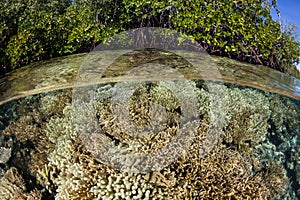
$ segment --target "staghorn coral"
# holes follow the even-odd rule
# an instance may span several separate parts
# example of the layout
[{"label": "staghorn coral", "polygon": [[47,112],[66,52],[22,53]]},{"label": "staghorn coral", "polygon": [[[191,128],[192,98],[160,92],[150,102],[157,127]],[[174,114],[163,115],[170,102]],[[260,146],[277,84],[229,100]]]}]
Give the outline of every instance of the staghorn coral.
[{"label": "staghorn coral", "polygon": [[[224,141],[228,144],[236,147],[240,152],[248,154],[252,152],[255,147],[261,142],[265,140],[268,129],[268,121],[270,117],[269,99],[257,90],[232,88],[216,83],[210,82],[205,85],[200,85],[201,88],[197,91],[198,95],[199,109],[199,114],[204,118],[209,119],[210,123],[215,120],[219,120],[220,116],[223,121],[217,122],[222,125],[225,131],[224,136]],[[212,104],[214,96],[213,92],[220,91],[224,93],[222,101],[223,105]]]},{"label": "staghorn coral", "polygon": [[[47,184],[48,188],[56,188],[56,199],[91,199],[99,197],[105,193],[112,198],[118,194],[116,188],[112,191],[109,191],[108,183],[112,184],[110,187],[117,187],[117,182],[114,185],[112,180],[116,181],[116,177],[122,175],[116,175],[115,169],[110,169],[105,165],[98,162],[85,151],[77,140],[75,127],[67,123],[63,123],[62,126],[66,128],[66,131],[54,140],[51,140],[56,143],[56,148],[50,155],[48,165],[40,171],[40,180]],[[71,117],[70,106],[65,107],[66,118]],[[107,188],[100,191],[101,183],[106,183]],[[49,184],[53,184],[56,186],[53,187]],[[68,120],[64,121],[68,123]],[[50,121],[51,124],[54,121]],[[119,182],[120,177],[118,179]]]},{"label": "staghorn coral", "polygon": [[[42,166],[47,162],[47,156],[53,148],[53,146],[48,139],[44,133],[46,123],[43,119],[42,113],[40,113],[37,109],[33,109],[32,111],[27,113],[27,115],[20,116],[20,118],[16,120],[11,121],[9,125],[3,130],[2,134],[7,137],[15,136],[21,144],[14,144],[20,146],[20,148],[14,148],[13,151],[14,156],[12,156],[11,162],[18,166],[19,168],[23,168],[25,172],[31,175],[34,175],[37,167]],[[32,145],[26,145],[30,143]]]},{"label": "staghorn coral", "polygon": [[278,136],[277,140],[282,141],[284,141],[285,134],[287,134],[293,136],[299,134],[299,128],[300,124],[299,117],[300,114],[298,109],[295,104],[293,104],[289,98],[273,94],[269,94],[269,99],[271,107],[270,106],[271,114],[270,119],[271,131],[271,135]]},{"label": "staghorn coral", "polygon": [[[178,102],[178,99],[174,93],[168,88],[161,84],[158,84],[150,90],[150,96],[153,101],[158,103],[160,104],[168,110],[173,110],[177,109],[180,105],[180,102]],[[192,84],[192,82],[189,83]]]},{"label": "staghorn coral", "polygon": [[[41,94],[29,97],[24,98],[17,101],[17,103],[21,108],[13,108],[13,110],[18,110],[12,112],[17,113],[15,117],[9,117],[10,122],[2,132],[3,135],[8,138],[15,136],[18,141],[12,140],[14,141],[14,145],[12,149],[12,155],[9,163],[7,163],[8,167],[11,166],[15,166],[25,174],[27,178],[26,180],[26,184],[31,186],[35,184],[35,178],[38,171],[41,168],[48,162],[47,158],[50,152],[53,150],[54,146],[50,141],[46,135],[44,131],[51,115],[53,117],[57,115],[61,112],[58,108],[53,111],[57,114],[46,113],[50,110],[47,110],[43,109],[43,104],[39,104],[40,99],[44,99],[48,95],[59,96],[63,97],[51,104],[54,109],[55,105],[60,105],[57,101],[65,101],[67,96],[70,96],[70,92],[67,91],[65,94],[62,92],[50,92],[46,94]],[[24,198],[20,196],[16,199],[21,199]],[[63,107],[66,103],[61,103]],[[45,101],[42,103],[46,103]]]},{"label": "staghorn coral", "polygon": [[[270,93],[265,93],[269,100],[271,114],[268,123],[269,123],[268,134],[268,142],[262,143],[256,150],[255,154],[260,155],[261,160],[275,162],[285,166],[291,180],[291,183],[286,190],[282,198],[287,198],[293,199],[297,198],[295,193],[292,188],[300,188],[300,175],[298,171],[299,159],[300,142],[299,138],[300,124],[299,117],[300,115],[299,108],[295,102],[291,99],[286,97]],[[300,197],[298,192],[298,198]]]},{"label": "staghorn coral", "polygon": [[[264,96],[260,92],[247,89],[235,89],[213,83],[199,89],[196,82],[188,82],[195,93],[198,104],[194,122],[182,120],[182,102],[189,103],[193,101],[179,99],[183,97],[190,99],[190,94],[176,96],[171,84],[157,82],[153,84],[148,84],[137,87],[128,100],[127,104],[110,101],[120,84],[99,86],[96,91],[96,98],[78,105],[68,105],[69,101],[58,103],[71,95],[55,92],[51,97],[41,96],[43,103],[15,121],[5,131],[7,136],[14,133],[21,142],[33,141],[34,149],[30,151],[31,162],[29,166],[31,174],[37,174],[38,182],[55,195],[55,199],[270,199],[279,197],[288,184],[284,170],[281,165],[285,162],[265,164],[266,159],[272,160],[276,155],[268,155],[267,150],[275,149],[273,153],[278,154],[275,146],[264,141],[268,129],[266,123],[270,115],[269,99]],[[152,153],[170,143],[179,132],[179,127],[190,137],[189,131],[194,130],[191,142],[189,137],[183,138],[182,144],[188,144],[188,148],[178,153],[178,159],[171,162],[163,168],[155,171],[147,172],[124,172],[107,163],[105,159],[99,159],[99,154],[103,153],[113,145],[119,151],[139,155]],[[6,195],[14,189],[14,197],[21,199],[30,196],[30,191],[26,191],[24,187],[16,188],[3,179],[4,183],[0,188]],[[228,109],[210,106],[212,99],[217,95],[211,94],[223,90],[226,94],[225,105]],[[210,127],[222,112],[226,113],[224,127],[215,127],[214,132],[210,131]],[[249,160],[243,155],[248,155],[252,148],[262,151],[261,155]],[[128,116],[122,115],[114,110],[118,104],[128,111]],[[33,132],[28,135],[14,132],[20,132],[22,126]],[[118,164],[126,160],[117,157],[114,161]],[[154,157],[152,162],[165,161],[159,157]],[[37,190],[32,190],[32,196],[40,194]],[[15,157],[24,157],[21,150]],[[176,149],[172,149],[168,154],[176,154]],[[231,145],[237,145],[239,151],[234,150]],[[76,127],[74,122],[79,122],[82,126]],[[132,129],[134,123],[138,124],[137,128]],[[86,116],[96,119],[90,121]],[[147,131],[144,127],[148,127],[152,132]],[[285,156],[280,154],[278,160]],[[61,106],[55,110],[56,104]],[[218,135],[225,135],[220,139]],[[121,126],[119,122],[124,122]]]},{"label": "staghorn coral", "polygon": [[225,141],[230,144],[231,143],[237,145],[239,151],[246,153],[251,153],[256,145],[265,140],[268,129],[268,120],[270,116],[269,103],[267,98],[262,94],[258,91],[247,89],[239,89],[233,88],[228,90],[227,105],[227,110],[228,124],[226,128],[225,135]]},{"label": "staghorn coral", "polygon": [[40,191],[36,189],[30,190],[32,191],[27,191],[26,185],[24,180],[16,168],[10,168],[4,175],[0,180],[0,199],[5,200],[38,200],[42,199],[42,195]]},{"label": "staghorn coral", "polygon": [[4,164],[10,159],[11,155],[11,148],[0,147],[0,163]]},{"label": "staghorn coral", "polygon": [[63,110],[65,106],[71,103],[71,100],[72,92],[70,89],[66,89],[62,91],[54,91],[46,93],[45,96],[41,97],[39,101],[40,102],[39,107],[40,112],[44,114],[47,118],[54,117],[59,117],[63,115]]},{"label": "staghorn coral", "polygon": [[71,93],[70,89],[65,91],[55,91],[44,94],[34,96],[29,98],[29,97],[19,100],[20,108],[14,108],[17,110],[18,116],[16,120],[11,120],[9,125],[2,132],[4,136],[9,136],[14,135],[21,142],[25,142],[28,140],[34,140],[34,138],[42,137],[45,126],[50,117],[54,117],[62,115],[62,111],[65,106],[70,103]]},{"label": "staghorn coral", "polygon": [[[199,111],[203,111],[202,119],[197,120],[189,128],[196,130],[192,143],[187,150],[174,162],[158,171],[133,173],[119,171],[95,158],[93,153],[99,148],[106,148],[96,143],[100,139],[105,139],[106,143],[115,145],[118,140],[118,147],[128,149],[132,152],[148,153],[160,148],[170,141],[168,137],[172,138],[176,133],[166,135],[162,134],[166,129],[153,136],[151,140],[136,138],[120,129],[116,123],[109,100],[93,101],[81,104],[81,108],[75,108],[91,116],[95,114],[90,112],[95,111],[97,118],[96,122],[88,121],[81,115],[74,119],[73,105],[66,106],[61,117],[52,118],[47,125],[46,135],[56,146],[55,150],[48,157],[49,163],[39,171],[39,180],[51,191],[56,194],[56,199],[266,199],[274,197],[282,191],[276,185],[276,177],[270,169],[266,170],[266,174],[256,172],[264,170],[259,161],[255,161],[257,166],[253,167],[253,163],[248,160],[237,151],[221,144],[222,137],[210,151],[205,149],[205,140],[210,137],[209,126],[213,114],[208,110],[203,110],[208,102],[208,92],[203,89],[198,91],[198,99],[205,99],[199,107]],[[147,89],[141,86],[134,95],[141,95],[145,102],[139,102],[134,96],[128,101],[133,101],[128,110],[134,114],[131,118],[144,125],[148,123],[147,114],[143,109],[149,109],[151,103],[151,91],[159,89],[154,85]],[[227,112],[233,112],[227,120],[228,127],[234,130],[231,124],[238,119],[235,114],[243,112],[245,108],[241,106]],[[246,109],[257,111],[256,104],[245,98],[241,104],[246,102]],[[252,97],[253,93],[245,89],[236,99]],[[81,124],[85,127],[76,128],[73,122],[77,120],[86,120]],[[264,137],[256,139],[254,133],[249,136],[243,136],[261,142]],[[169,126],[175,130],[176,126],[166,120],[165,125]],[[269,113],[263,109],[260,114],[267,118]],[[265,99],[258,96],[256,102],[265,103]],[[97,134],[104,132],[108,135],[114,136],[106,138]],[[175,105],[169,112],[174,114],[178,112]],[[263,179],[270,175],[271,182],[266,183]],[[265,134],[265,126],[261,125],[260,133]],[[282,181],[280,187],[284,188],[286,182]],[[257,125],[255,119],[253,123],[242,125]],[[239,92],[227,89],[231,94]],[[159,99],[152,96],[154,102]],[[142,109],[136,113],[139,105]],[[268,104],[262,106],[268,109]],[[232,141],[239,142],[238,138]],[[283,170],[279,172],[284,175]],[[238,134],[238,130],[233,133]],[[204,156],[202,152],[207,152]],[[255,114],[250,110],[249,113]],[[177,120],[176,116],[173,121]]]},{"label": "staghorn coral", "polygon": [[288,183],[288,179],[286,175],[286,171],[283,167],[283,166],[277,163],[273,162],[266,162],[265,172],[262,173],[263,180],[266,186],[270,191],[270,197],[273,198],[279,198],[282,194],[282,193],[286,188]]},{"label": "staghorn coral", "polygon": [[3,135],[5,136],[9,136],[14,135],[21,142],[25,142],[34,138],[41,134],[43,130],[41,126],[41,116],[39,112],[35,111],[33,111],[24,116],[21,116],[18,120],[14,121],[11,121],[10,125],[6,127],[3,131]]},{"label": "staghorn coral", "polygon": [[190,182],[191,192],[187,195],[194,199],[198,198],[203,199],[267,199],[270,191],[261,181],[263,179],[259,176],[255,176],[251,174],[250,166],[249,162],[242,157],[239,153],[233,150],[222,147],[218,147],[213,150],[205,159],[198,161],[198,167],[192,166],[190,170],[194,172],[188,176]]},{"label": "staghorn coral", "polygon": [[[84,151],[80,152],[78,146],[74,145],[74,141],[70,140],[65,137],[58,139],[57,149],[51,154],[49,166],[50,168],[51,180],[57,187],[57,191],[56,199],[89,199],[93,198],[104,199],[171,199],[178,199],[187,198],[191,199],[200,198],[206,199],[225,198],[230,198],[243,199],[247,198],[256,199],[266,199],[269,193],[267,189],[261,182],[261,177],[251,175],[249,163],[240,156],[238,152],[219,146],[214,149],[206,158],[199,159],[199,151],[195,149],[204,138],[204,132],[199,133],[198,138],[190,148],[188,153],[174,163],[160,171],[145,173],[139,173],[133,174],[117,171],[103,164],[97,162]],[[204,124],[200,131],[204,130],[208,127]],[[63,145],[59,144],[63,141]]]}]

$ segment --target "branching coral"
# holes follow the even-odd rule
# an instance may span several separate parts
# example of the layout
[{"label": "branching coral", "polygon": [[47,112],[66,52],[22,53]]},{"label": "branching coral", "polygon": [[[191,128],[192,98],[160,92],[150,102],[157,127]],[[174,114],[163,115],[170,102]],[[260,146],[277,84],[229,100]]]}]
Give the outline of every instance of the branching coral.
[{"label": "branching coral", "polygon": [[[299,159],[300,141],[299,143],[300,119],[299,121],[300,112],[299,108],[292,99],[274,94],[265,94],[269,98],[271,114],[269,121],[268,138],[271,144],[269,148],[264,148],[264,154],[260,153],[262,152],[261,148],[258,149],[260,152],[256,153],[262,155],[261,158],[267,160],[278,163],[282,165],[286,166],[292,181],[289,187],[298,188],[300,187],[300,173],[298,173],[299,165]],[[285,195],[288,194],[290,197],[285,196],[285,198],[296,198],[292,189],[288,189]],[[299,198],[299,192],[298,195]]]},{"label": "branching coral", "polygon": [[225,132],[225,141],[228,143],[232,143],[236,145],[241,152],[245,152],[247,153],[251,152],[256,145],[265,140],[268,128],[268,120],[270,115],[269,104],[268,99],[262,94],[260,92],[248,89],[238,90],[240,89],[228,89],[227,106],[227,117],[229,118],[228,125]]},{"label": "branching coral", "polygon": [[[205,86],[198,90],[199,114],[208,119],[211,123],[215,120],[223,119],[223,121],[217,121],[225,131],[224,135],[224,139],[226,143],[237,147],[240,152],[246,153],[250,153],[256,145],[265,140],[268,129],[268,122],[270,115],[269,103],[268,98],[263,95],[262,93],[255,90],[232,88],[222,85],[214,83],[207,83]],[[219,105],[218,102],[213,105],[214,97],[213,92],[220,91],[224,92],[222,100],[223,104]]]},{"label": "branching coral", "polygon": [[194,191],[190,195],[192,199],[196,198],[205,199],[265,199],[269,196],[269,191],[267,187],[261,182],[262,178],[259,176],[253,176],[251,173],[250,166],[249,162],[242,157],[238,152],[228,149],[220,147],[222,148],[217,148],[213,151],[204,159],[199,161],[198,168],[191,167],[193,171],[193,173],[189,175],[191,191]]},{"label": "branching coral", "polygon": [[36,189],[35,189],[31,191],[27,191],[24,179],[23,179],[16,168],[10,168],[0,180],[0,199],[5,200],[38,200],[42,199],[42,197],[41,192]]},{"label": "branching coral", "polygon": [[57,192],[56,199],[89,199],[93,198],[104,199],[165,199],[196,198],[209,199],[222,198],[227,199],[231,198],[242,199],[248,198],[255,199],[266,199],[269,193],[269,191],[261,181],[261,176],[252,176],[249,163],[237,152],[220,146],[216,147],[206,158],[199,159],[199,146],[204,138],[207,127],[204,122],[199,128],[197,138],[187,153],[174,163],[160,171],[155,172],[131,174],[117,171],[103,164],[97,162],[85,151],[78,147],[70,137],[61,136],[57,141],[57,148],[51,155],[49,164],[51,172],[51,181],[58,187],[56,191]]},{"label": "branching coral", "polygon": [[287,187],[288,179],[286,175],[286,172],[282,165],[272,162],[267,162],[265,172],[262,173],[263,180],[267,187],[270,191],[270,197],[272,198],[276,198],[276,199],[280,197],[282,193],[286,188]]},{"label": "branching coral", "polygon": [[55,91],[49,92],[44,96],[40,99],[40,103],[39,108],[40,112],[41,112],[48,117],[46,118],[54,117],[58,117],[62,116],[63,113],[62,112],[65,106],[71,103],[71,90],[69,89],[67,89],[63,91]]},{"label": "branching coral", "polygon": [[[32,111],[27,113],[27,115],[20,116],[20,118],[16,120],[11,122],[3,131],[3,135],[8,137],[15,136],[20,143],[25,144],[33,144],[31,145],[21,145],[20,149],[16,148],[14,149],[18,149],[18,152],[12,152],[16,155],[12,157],[12,162],[17,164],[22,168],[29,174],[34,175],[37,166],[43,166],[47,161],[47,156],[53,147],[53,146],[48,139],[44,133],[44,129],[47,121],[43,121],[43,117],[41,113],[37,109],[33,109]],[[29,161],[28,157],[32,157]]]},{"label": "branching coral", "polygon": [[[55,106],[60,105],[64,108],[67,97],[71,93],[57,92],[49,92],[46,96],[42,94],[24,98],[17,101],[21,108],[15,109],[13,110],[18,110],[17,116],[9,119],[11,120],[9,125],[2,132],[4,136],[9,137],[15,136],[17,140],[13,149],[12,150],[12,154],[9,165],[17,166],[27,177],[31,177],[33,180],[37,173],[38,169],[42,168],[48,161],[47,157],[54,147],[44,132],[46,125],[51,116],[61,115],[62,111],[62,108],[55,108]],[[51,97],[55,96],[54,101],[53,99],[51,105],[45,105],[50,103],[48,100],[46,103],[45,99],[49,100],[48,95]],[[28,184],[35,184],[32,182]],[[39,104],[38,102],[44,102]],[[51,113],[51,109],[53,109]]]},{"label": "branching coral", "polygon": [[272,94],[269,95],[270,103],[271,107],[270,108],[271,112],[270,123],[272,127],[271,128],[271,134],[281,138],[283,134],[288,134],[292,136],[299,134],[299,128],[300,124],[299,117],[300,113],[295,104],[291,103],[291,101],[286,97],[281,96]]},{"label": "branching coral", "polygon": [[[287,130],[297,128],[294,118],[297,112],[291,109],[292,117],[285,123],[283,117],[276,117],[280,114],[269,106],[274,101],[283,107],[276,99],[270,100],[260,92],[247,89],[236,89],[213,83],[208,83],[200,88],[195,82],[188,81],[189,89],[176,96],[176,91],[183,90],[165,82],[148,83],[137,87],[132,91],[124,91],[125,86],[121,84],[107,85],[102,85],[96,88],[95,98],[76,104],[69,105],[70,91],[65,94],[56,92],[43,96],[39,106],[35,105],[33,110],[15,120],[3,132],[8,136],[13,134],[23,143],[30,140],[34,146],[30,153],[31,161],[29,167],[32,175],[37,173],[37,178],[40,184],[54,194],[56,199],[265,199],[278,198],[287,186],[288,182],[283,163],[266,162],[282,155],[267,155],[267,150],[274,149],[272,153],[277,153],[275,145],[264,141],[268,131],[268,121],[278,119],[272,126],[277,127],[285,125]],[[27,191],[22,181],[16,181],[14,186],[7,175],[0,180],[0,195],[7,195],[11,198],[37,198],[41,196],[38,190]],[[118,166],[128,161],[122,157],[122,153],[136,158],[143,155],[152,155],[141,161],[135,161],[142,163],[150,160],[149,165],[162,164],[163,168],[146,168],[151,170],[122,171],[123,168]],[[222,104],[212,104],[219,91],[224,91],[226,94]],[[113,96],[120,91],[129,92],[130,98],[126,99],[126,103],[120,101],[124,96]],[[175,144],[161,155],[155,153],[172,143]],[[256,154],[261,150],[260,155],[253,155],[251,149],[256,149]],[[188,109],[184,110],[183,102],[187,104]],[[189,106],[193,101],[198,106]],[[185,119],[187,112],[192,117]],[[172,155],[176,155],[176,159],[171,159]],[[220,119],[222,114],[224,122]],[[148,166],[141,164],[142,168]],[[185,147],[180,150],[180,145]],[[175,138],[181,133],[181,137]]]},{"label": "branching coral", "polygon": [[8,136],[15,135],[19,141],[24,142],[28,140],[32,139],[38,136],[42,132],[41,121],[41,115],[37,112],[32,111],[34,112],[28,113],[26,114],[28,115],[22,116],[16,121],[12,121],[10,125],[6,127],[4,131],[3,132],[4,135]]},{"label": "branching coral", "polygon": [[[203,111],[202,119],[197,119],[191,128],[195,130],[195,134],[189,148],[173,162],[159,171],[145,172],[123,172],[118,170],[111,165],[107,165],[95,157],[95,151],[102,152],[107,147],[97,144],[97,140],[105,139],[105,144],[111,144],[126,149],[131,153],[149,153],[161,148],[170,141],[168,137],[173,138],[177,133],[161,134],[169,129],[163,129],[158,135],[154,135],[150,140],[137,138],[121,130],[116,123],[110,102],[106,100],[89,102],[80,105],[76,110],[84,111],[89,117],[95,115],[96,122],[86,120],[82,115],[74,119],[73,105],[66,106],[61,117],[52,118],[47,125],[46,134],[56,147],[48,158],[49,162],[40,172],[40,181],[56,194],[56,199],[266,199],[278,196],[286,184],[284,171],[279,170],[281,179],[269,168],[265,174],[257,172],[262,170],[261,166],[253,168],[252,163],[245,158],[237,151],[221,144],[221,140],[216,141],[217,145],[213,147],[211,151],[207,150],[204,141],[211,136],[209,130],[212,113],[204,108],[209,101],[209,93],[204,89],[198,91],[198,100],[205,99],[199,106],[199,111]],[[227,123],[229,130],[225,136],[233,138],[232,141],[241,146],[246,140],[251,140],[253,146],[264,139],[266,128],[265,123],[269,115],[267,101],[260,93],[247,90],[240,91],[227,89],[234,100],[240,102],[237,107],[231,107],[230,113]],[[151,103],[161,101],[155,95],[162,95],[154,85],[149,88],[140,87],[130,100],[128,111],[135,115],[131,119],[143,123],[139,125],[147,125],[148,121],[147,116],[150,112],[144,112],[150,107]],[[238,122],[239,118],[244,118],[241,114],[246,111],[249,113],[250,123]],[[77,120],[85,120],[82,127],[76,128],[73,122]],[[167,112],[178,112],[177,106],[170,105]],[[165,125],[172,129],[177,129],[166,121]],[[250,126],[249,130],[238,128],[242,126]],[[247,131],[247,135],[238,131]],[[280,180],[280,187],[275,186]],[[263,179],[270,180],[267,184]],[[254,94],[256,98],[250,100]],[[241,138],[235,135],[242,134]],[[138,96],[143,98],[133,99]],[[171,100],[175,98],[163,98]],[[147,120],[138,121],[142,118]],[[99,133],[104,134],[99,137]],[[177,120],[176,116],[173,121]]]}]

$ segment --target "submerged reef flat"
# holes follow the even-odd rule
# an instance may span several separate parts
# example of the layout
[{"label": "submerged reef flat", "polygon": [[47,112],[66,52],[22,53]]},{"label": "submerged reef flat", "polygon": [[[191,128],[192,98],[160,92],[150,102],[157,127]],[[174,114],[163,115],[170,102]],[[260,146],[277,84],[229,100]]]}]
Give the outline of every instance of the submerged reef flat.
[{"label": "submerged reef flat", "polygon": [[[72,91],[68,89],[49,92],[23,98],[2,105],[0,111],[0,149],[2,153],[0,167],[0,199],[155,199],[298,199],[300,195],[300,173],[299,102],[280,95],[245,87],[230,84],[222,85],[215,82],[188,81],[189,86],[195,94],[198,105],[196,110],[187,112],[197,112],[197,117],[192,121],[180,120],[184,114],[181,102],[164,81],[141,85],[136,88],[122,109],[126,110],[131,121],[120,124],[120,120],[125,119],[120,110],[114,111],[116,103],[111,100],[121,84],[103,84],[94,86],[93,99],[83,99],[80,104],[72,103]],[[165,163],[165,155],[151,154],[169,145],[179,133],[184,132],[187,136],[189,131],[194,132],[190,140],[180,141],[188,147],[183,151],[174,148],[169,152],[179,156],[156,170],[125,170],[118,165],[129,167],[125,163],[131,160],[121,155],[156,155],[151,160]],[[217,127],[218,134],[212,136],[210,130],[212,121],[217,120],[220,113],[213,111],[211,93],[212,88],[215,91],[224,91],[226,97],[222,100],[224,108],[220,110],[225,116],[221,127]],[[132,124],[148,128],[144,129],[134,128]],[[187,103],[192,97],[184,94]],[[214,143],[206,143],[212,137]],[[91,116],[94,120],[84,119]],[[80,120],[80,127],[75,125]]]}]

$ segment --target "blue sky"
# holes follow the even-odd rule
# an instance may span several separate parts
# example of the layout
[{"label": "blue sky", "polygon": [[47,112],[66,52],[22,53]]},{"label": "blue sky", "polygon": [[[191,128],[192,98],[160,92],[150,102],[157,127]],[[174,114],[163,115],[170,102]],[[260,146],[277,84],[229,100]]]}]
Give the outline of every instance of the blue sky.
[{"label": "blue sky", "polygon": [[[278,9],[280,10],[281,17],[284,24],[286,21],[293,22],[298,28],[297,32],[298,34],[298,39],[300,42],[300,0],[277,0]],[[300,65],[299,63],[298,68],[300,71]]]},{"label": "blue sky", "polygon": [[280,11],[281,17],[284,23],[287,20],[296,24],[298,28],[298,39],[300,40],[300,2],[299,0],[277,0],[278,7]]}]

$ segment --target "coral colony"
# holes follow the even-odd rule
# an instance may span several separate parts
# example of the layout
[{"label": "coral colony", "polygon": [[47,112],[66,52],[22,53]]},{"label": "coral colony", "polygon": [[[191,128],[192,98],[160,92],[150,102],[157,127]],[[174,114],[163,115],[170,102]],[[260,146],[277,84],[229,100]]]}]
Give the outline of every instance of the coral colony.
[{"label": "coral colony", "polygon": [[220,134],[214,146],[205,156],[201,156],[199,149],[205,149],[204,141],[208,136],[207,131],[213,116],[209,106],[210,102],[209,91],[198,81],[188,81],[197,95],[199,119],[188,127],[194,131],[195,135],[188,149],[167,166],[155,171],[123,171],[106,163],[98,155],[108,147],[100,146],[97,140],[101,139],[107,144],[115,145],[117,149],[136,154],[149,153],[161,148],[172,140],[178,132],[178,126],[180,115],[180,105],[177,98],[164,85],[163,81],[154,83],[145,84],[136,89],[130,98],[126,108],[134,122],[141,125],[149,124],[150,107],[157,105],[164,107],[166,112],[157,114],[157,118],[165,118],[163,128],[156,133],[152,133],[147,137],[132,137],[128,132],[120,131],[113,114],[110,98],[113,90],[121,85],[114,84],[98,85],[94,99],[82,104],[80,108],[75,108],[87,115],[91,107],[96,113],[96,118],[104,135],[97,137],[97,128],[90,122],[81,130],[74,125],[74,106],[71,102],[71,90],[55,91],[28,97],[11,102],[4,110],[10,107],[10,111],[6,111],[6,117],[10,117],[10,122],[2,125],[3,129],[1,162],[5,167],[0,178],[0,199],[40,199],[44,196],[60,199],[242,199],[296,199],[299,194],[300,175],[299,150],[299,110],[288,98],[274,94],[249,88],[238,88],[231,85],[221,85],[211,82],[209,87],[226,91],[224,102],[227,108],[225,117],[224,128],[219,130]]}]

